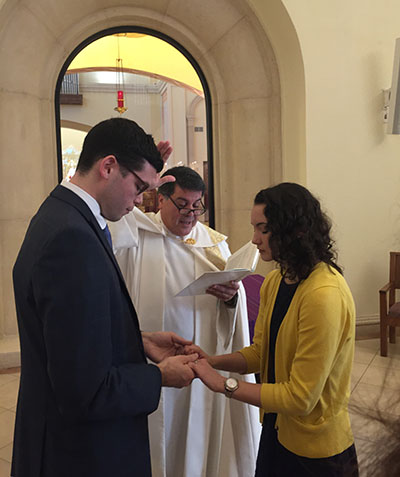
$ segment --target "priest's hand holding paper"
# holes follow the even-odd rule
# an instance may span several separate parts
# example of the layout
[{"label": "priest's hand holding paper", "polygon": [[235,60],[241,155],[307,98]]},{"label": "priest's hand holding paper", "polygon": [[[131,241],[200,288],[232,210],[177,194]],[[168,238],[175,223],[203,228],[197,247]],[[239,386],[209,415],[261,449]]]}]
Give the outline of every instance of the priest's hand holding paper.
[{"label": "priest's hand holding paper", "polygon": [[142,332],[142,337],[146,356],[154,362],[157,363],[169,357],[184,354],[184,347],[192,344],[192,342],[181,337],[173,332]]},{"label": "priest's hand holding paper", "polygon": [[225,302],[229,302],[234,298],[237,293],[239,289],[239,282],[233,280],[229,282],[222,284],[218,284],[210,286],[206,291],[207,294],[210,294]]},{"label": "priest's hand holding paper", "polygon": [[235,307],[238,298],[239,280],[254,272],[258,260],[259,254],[257,247],[250,242],[248,242],[228,258],[224,270],[216,271],[209,271],[205,272],[178,292],[175,296],[193,296],[205,294],[209,294],[213,295],[224,302],[229,307]]}]

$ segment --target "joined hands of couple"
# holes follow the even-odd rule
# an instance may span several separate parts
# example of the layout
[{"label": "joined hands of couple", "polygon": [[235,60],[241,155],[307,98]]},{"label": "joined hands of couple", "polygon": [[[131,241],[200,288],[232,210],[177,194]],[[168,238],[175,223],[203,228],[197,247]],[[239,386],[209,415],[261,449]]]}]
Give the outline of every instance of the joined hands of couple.
[{"label": "joined hands of couple", "polygon": [[221,391],[221,383],[223,389],[223,384],[224,378],[211,367],[210,362],[212,358],[203,351],[200,347],[172,332],[142,332],[143,343],[146,355],[150,359],[159,367],[162,375],[162,386],[181,388],[190,385],[193,379],[197,377],[201,379],[207,387],[214,391]]}]

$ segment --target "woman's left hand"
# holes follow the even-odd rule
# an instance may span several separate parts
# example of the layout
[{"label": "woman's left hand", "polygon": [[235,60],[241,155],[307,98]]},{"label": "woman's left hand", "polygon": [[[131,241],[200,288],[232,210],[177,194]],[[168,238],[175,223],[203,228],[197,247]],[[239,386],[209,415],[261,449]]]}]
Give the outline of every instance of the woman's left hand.
[{"label": "woman's left hand", "polygon": [[215,392],[219,392],[223,393],[225,389],[224,382],[225,384],[225,378],[219,374],[216,370],[213,369],[206,359],[202,358],[204,359],[199,359],[193,362],[189,363],[190,366],[193,370],[196,376],[201,379],[204,384],[211,390]]}]

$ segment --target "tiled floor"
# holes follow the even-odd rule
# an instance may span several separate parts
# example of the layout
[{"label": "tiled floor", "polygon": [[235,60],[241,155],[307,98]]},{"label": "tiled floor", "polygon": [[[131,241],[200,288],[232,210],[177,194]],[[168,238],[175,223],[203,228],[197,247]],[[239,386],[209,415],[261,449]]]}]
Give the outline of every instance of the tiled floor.
[{"label": "tiled floor", "polygon": [[400,419],[400,340],[397,336],[397,344],[388,344],[388,357],[381,357],[379,350],[379,339],[357,340],[352,377],[352,391],[350,405],[350,413],[353,431],[355,438],[360,468],[360,477],[377,476],[377,457],[394,438],[390,433],[390,426],[386,426],[381,423],[382,418],[395,421]]},{"label": "tiled floor", "polygon": [[9,477],[10,473],[10,466],[12,450],[12,441],[14,425],[16,404],[19,382],[19,374],[16,369],[4,374],[0,374],[0,477]]},{"label": "tiled floor", "polygon": [[[400,414],[400,342],[394,345],[389,343],[389,358],[382,358],[379,354],[379,340],[375,339],[357,340],[352,378],[352,391],[350,409],[353,431],[355,436],[360,465],[360,477],[367,476],[367,469],[379,442],[388,435],[386,428],[372,417],[371,411],[379,411],[386,417],[396,419]],[[0,374],[0,477],[9,477],[12,448],[12,441],[19,376],[15,369],[10,372]]]}]

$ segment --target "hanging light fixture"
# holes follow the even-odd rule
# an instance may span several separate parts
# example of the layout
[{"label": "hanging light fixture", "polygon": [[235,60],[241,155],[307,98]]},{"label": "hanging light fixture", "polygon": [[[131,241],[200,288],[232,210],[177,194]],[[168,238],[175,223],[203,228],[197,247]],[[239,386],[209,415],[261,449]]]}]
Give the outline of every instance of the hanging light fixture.
[{"label": "hanging light fixture", "polygon": [[120,51],[119,36],[117,33],[117,43],[118,55],[116,61],[116,77],[117,99],[117,106],[113,109],[121,114],[123,114],[128,109],[125,105],[126,97],[125,99],[124,92],[125,88],[124,79],[123,61],[120,55]]}]

